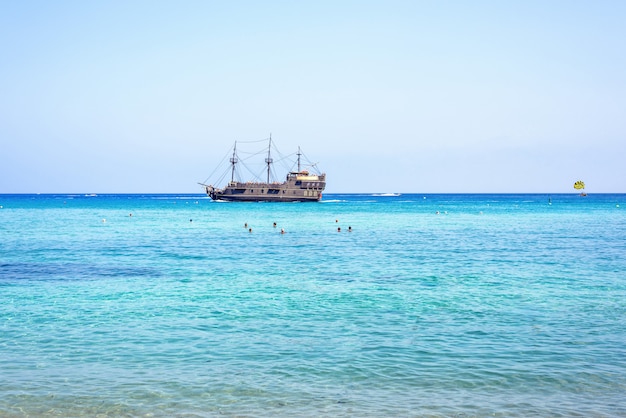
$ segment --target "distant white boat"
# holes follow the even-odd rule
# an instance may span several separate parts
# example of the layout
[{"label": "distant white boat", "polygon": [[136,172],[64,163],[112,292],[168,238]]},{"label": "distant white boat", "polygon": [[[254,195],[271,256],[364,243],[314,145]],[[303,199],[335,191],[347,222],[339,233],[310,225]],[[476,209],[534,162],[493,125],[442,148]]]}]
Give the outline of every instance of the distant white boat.
[{"label": "distant white boat", "polygon": [[379,194],[373,194],[372,196],[390,197],[396,197],[402,195],[399,193],[381,193]]}]

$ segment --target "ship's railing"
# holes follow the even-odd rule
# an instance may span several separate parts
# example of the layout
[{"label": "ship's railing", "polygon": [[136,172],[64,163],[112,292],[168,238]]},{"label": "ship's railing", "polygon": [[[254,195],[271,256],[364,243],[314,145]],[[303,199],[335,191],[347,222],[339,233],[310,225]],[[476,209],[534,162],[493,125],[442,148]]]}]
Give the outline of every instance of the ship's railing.
[{"label": "ship's railing", "polygon": [[231,182],[230,181],[229,186],[234,187],[248,187],[252,186],[256,187],[267,186],[278,186],[282,184],[283,183],[277,182],[273,182],[269,183],[265,182]]}]

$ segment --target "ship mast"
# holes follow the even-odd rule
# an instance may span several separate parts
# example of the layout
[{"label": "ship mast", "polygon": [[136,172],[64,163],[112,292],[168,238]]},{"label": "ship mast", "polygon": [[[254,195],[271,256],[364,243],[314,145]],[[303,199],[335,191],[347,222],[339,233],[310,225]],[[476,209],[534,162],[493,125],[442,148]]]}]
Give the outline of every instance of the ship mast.
[{"label": "ship mast", "polygon": [[301,171],[301,152],[300,147],[298,147],[298,151],[297,156],[298,156],[297,161],[298,173],[302,172]]},{"label": "ship mast", "polygon": [[267,165],[267,182],[269,185],[270,181],[270,171],[271,165],[273,161],[270,154],[271,150],[271,134],[270,134],[268,150],[268,155],[265,161]]},{"label": "ship mast", "polygon": [[236,140],[235,143],[233,150],[233,155],[230,159],[230,160],[232,167],[231,178],[231,182],[235,181],[234,180],[235,165],[237,162],[238,161],[236,157]]}]

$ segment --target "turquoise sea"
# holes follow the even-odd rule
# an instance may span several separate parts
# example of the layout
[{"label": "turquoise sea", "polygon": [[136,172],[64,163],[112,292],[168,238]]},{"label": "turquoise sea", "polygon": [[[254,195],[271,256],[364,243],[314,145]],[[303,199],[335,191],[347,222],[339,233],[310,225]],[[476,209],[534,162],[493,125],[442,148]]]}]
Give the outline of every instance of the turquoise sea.
[{"label": "turquoise sea", "polygon": [[577,195],[572,193],[548,195],[384,195],[328,194],[320,203],[216,203],[201,195],[0,195],[0,416],[5,417],[475,417],[626,417],[626,194]]}]

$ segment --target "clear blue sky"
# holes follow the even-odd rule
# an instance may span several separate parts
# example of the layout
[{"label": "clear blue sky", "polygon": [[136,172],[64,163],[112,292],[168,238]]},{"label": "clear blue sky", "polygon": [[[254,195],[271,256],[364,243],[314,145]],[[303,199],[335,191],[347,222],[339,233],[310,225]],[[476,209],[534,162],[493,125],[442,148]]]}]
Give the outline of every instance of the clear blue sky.
[{"label": "clear blue sky", "polygon": [[196,182],[205,180],[235,140],[257,140],[271,136],[284,154],[299,147],[328,174],[327,192],[532,192],[545,193],[574,192],[573,181],[585,180],[588,192],[626,192],[626,1],[544,1],[240,1],[23,1],[0,1],[0,193],[65,193],[202,192]]}]

